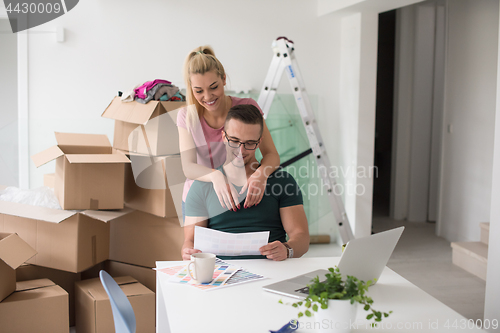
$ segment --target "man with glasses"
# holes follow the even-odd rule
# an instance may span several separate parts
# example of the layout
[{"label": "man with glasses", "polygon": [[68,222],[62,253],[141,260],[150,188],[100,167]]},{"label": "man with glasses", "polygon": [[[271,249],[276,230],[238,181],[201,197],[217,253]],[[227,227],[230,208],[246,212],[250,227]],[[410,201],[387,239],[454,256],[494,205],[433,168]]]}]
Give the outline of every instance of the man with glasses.
[{"label": "man with glasses", "polygon": [[277,261],[300,256],[307,252],[309,245],[309,236],[307,219],[303,207],[303,201],[300,189],[291,175],[282,170],[278,170],[269,176],[262,201],[257,206],[247,207],[242,207],[247,193],[239,193],[247,180],[255,171],[259,167],[259,163],[255,156],[255,152],[260,143],[263,129],[263,117],[257,108],[252,105],[237,105],[229,110],[225,123],[225,130],[222,135],[226,150],[226,161],[220,170],[227,178],[229,188],[233,187],[239,194],[238,201],[234,203],[239,209],[233,211],[223,207],[219,201],[211,183],[195,181],[192,186],[186,198],[185,220],[185,240],[182,249],[183,260],[189,260],[192,253],[202,252],[194,248],[194,225],[232,233],[270,231],[269,243],[260,248],[261,256],[246,256],[220,257],[224,259],[243,259],[266,258]]}]

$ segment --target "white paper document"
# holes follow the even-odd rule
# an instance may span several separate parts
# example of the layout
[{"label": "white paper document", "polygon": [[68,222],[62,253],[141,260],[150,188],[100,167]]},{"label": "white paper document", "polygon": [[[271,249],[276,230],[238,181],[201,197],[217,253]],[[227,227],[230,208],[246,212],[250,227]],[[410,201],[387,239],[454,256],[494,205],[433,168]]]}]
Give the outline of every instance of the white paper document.
[{"label": "white paper document", "polygon": [[259,248],[267,244],[268,244],[270,231],[243,233],[228,233],[215,230],[208,228],[195,226],[194,244],[194,248],[202,251],[219,255],[229,256],[248,255],[260,255]]}]

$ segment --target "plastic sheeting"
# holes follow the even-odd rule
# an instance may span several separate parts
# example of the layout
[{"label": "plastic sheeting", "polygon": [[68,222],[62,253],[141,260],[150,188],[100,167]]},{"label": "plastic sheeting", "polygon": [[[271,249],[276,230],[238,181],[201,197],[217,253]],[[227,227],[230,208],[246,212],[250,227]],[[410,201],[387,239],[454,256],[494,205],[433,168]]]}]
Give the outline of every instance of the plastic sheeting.
[{"label": "plastic sheeting", "polygon": [[31,190],[23,190],[16,187],[8,187],[4,190],[0,192],[0,200],[5,201],[25,204],[30,205],[38,206],[55,209],[62,209],[56,196],[51,188],[44,186]]}]

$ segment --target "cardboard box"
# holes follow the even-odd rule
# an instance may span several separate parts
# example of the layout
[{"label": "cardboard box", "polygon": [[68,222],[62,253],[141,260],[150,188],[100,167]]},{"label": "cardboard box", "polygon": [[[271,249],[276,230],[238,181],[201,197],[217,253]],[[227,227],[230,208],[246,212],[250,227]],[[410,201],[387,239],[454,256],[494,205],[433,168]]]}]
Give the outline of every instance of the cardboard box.
[{"label": "cardboard box", "polygon": [[99,274],[100,270],[104,269],[104,265],[106,261],[102,261],[104,262],[99,263],[91,268],[88,269],[82,272],[81,273],[81,280],[85,280],[99,277]]},{"label": "cardboard box", "polygon": [[[99,278],[76,282],[76,331],[79,333],[103,333],[114,332],[114,324],[112,311],[109,299],[101,283]],[[131,303],[136,319],[137,332],[151,333],[155,332],[155,294],[136,280],[130,277],[118,277],[114,278]]]},{"label": "cardboard box", "polygon": [[152,268],[157,266],[155,261],[182,260],[181,254],[181,250],[184,240],[184,229],[180,226],[178,218],[163,218],[150,214],[139,211],[135,211],[110,222],[110,260]]},{"label": "cardboard box", "polygon": [[56,168],[54,186],[54,191],[62,208],[75,210],[82,209],[122,209],[124,194],[124,164],[130,163],[127,157],[122,154],[114,154],[108,138],[104,135],[63,133],[55,132],[58,145],[56,145],[31,157],[37,167],[56,159]]},{"label": "cardboard box", "polygon": [[51,188],[55,188],[55,173],[50,173],[52,174],[44,174],[43,181],[43,185],[48,187]]},{"label": "cardboard box", "polygon": [[39,333],[69,333],[68,308],[68,293],[48,279],[41,279],[39,280],[24,281],[17,283],[16,290],[13,294],[0,303],[0,328],[1,332],[18,333],[36,332]]},{"label": "cardboard box", "polygon": [[[24,281],[47,278],[62,288],[68,293],[69,299],[69,326],[75,326],[75,283],[82,280],[90,279],[99,277],[99,271],[103,269],[105,261],[79,273],[74,273],[50,268],[29,264],[24,264],[18,267],[15,272],[17,282]],[[122,274],[119,276],[128,275],[126,274]]]},{"label": "cardboard box", "polygon": [[[28,264],[24,264],[16,269],[16,278],[17,282],[47,278],[62,288],[68,293],[69,299],[69,326],[75,326],[75,283],[81,280],[98,277],[98,269],[95,273],[87,274],[87,272],[92,272],[93,268],[80,273],[75,273]],[[98,264],[94,267],[102,266]]]},{"label": "cardboard box", "polygon": [[101,116],[115,120],[115,124],[113,144],[114,148],[126,151],[150,155],[164,155],[179,154],[179,149],[178,132],[176,124],[177,114],[180,108],[185,107],[185,102],[151,101],[145,104],[139,103],[135,101],[129,102],[122,102],[119,97],[115,97],[105,110]]},{"label": "cardboard box", "polygon": [[9,202],[0,201],[0,232],[16,233],[39,253],[26,263],[77,273],[87,269],[107,259],[109,255],[109,231],[110,226],[107,222],[131,212],[130,208],[118,211],[93,211],[89,210],[78,212],[52,209]]},{"label": "cardboard box", "polygon": [[139,282],[154,292],[156,292],[156,271],[151,268],[130,264],[110,260],[104,261],[104,270],[114,277],[125,276],[130,276],[134,278]]},{"label": "cardboard box", "polygon": [[129,153],[130,165],[125,166],[125,206],[162,217],[173,217],[180,216],[182,219],[182,196],[184,185],[186,178],[183,173],[180,155],[158,156],[149,156]]},{"label": "cardboard box", "polygon": [[17,234],[0,232],[0,302],[16,290],[16,274],[15,270],[26,261],[35,255],[36,251],[18,236]]}]

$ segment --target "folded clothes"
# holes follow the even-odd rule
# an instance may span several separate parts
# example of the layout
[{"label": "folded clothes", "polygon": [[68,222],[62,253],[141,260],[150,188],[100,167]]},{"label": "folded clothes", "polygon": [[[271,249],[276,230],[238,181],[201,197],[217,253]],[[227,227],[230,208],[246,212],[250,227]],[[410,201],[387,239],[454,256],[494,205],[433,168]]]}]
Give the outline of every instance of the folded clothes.
[{"label": "folded clothes", "polygon": [[144,98],[140,98],[136,96],[136,101],[140,103],[145,104],[152,100],[153,100],[155,95],[158,90],[165,86],[172,86],[169,84],[157,83],[153,88],[148,91],[146,97]]},{"label": "folded clothes", "polygon": [[173,85],[164,85],[166,86],[161,86],[156,92],[154,96],[154,100],[160,100],[161,97],[166,94],[168,97],[167,99],[175,95],[179,90],[179,88]]},{"label": "folded clothes", "polygon": [[130,102],[134,101],[135,95],[135,93],[133,89],[122,94],[121,99],[122,102]]},{"label": "folded clothes", "polygon": [[160,97],[160,101],[184,101],[186,100],[184,95],[181,94],[179,90],[176,94],[171,97],[167,97],[169,96],[166,94]]},{"label": "folded clothes", "polygon": [[135,92],[136,97],[142,99],[146,99],[149,91],[159,84],[169,84],[170,86],[171,82],[170,81],[159,79],[155,79],[157,80],[149,81],[147,82],[142,85],[134,90]]}]

